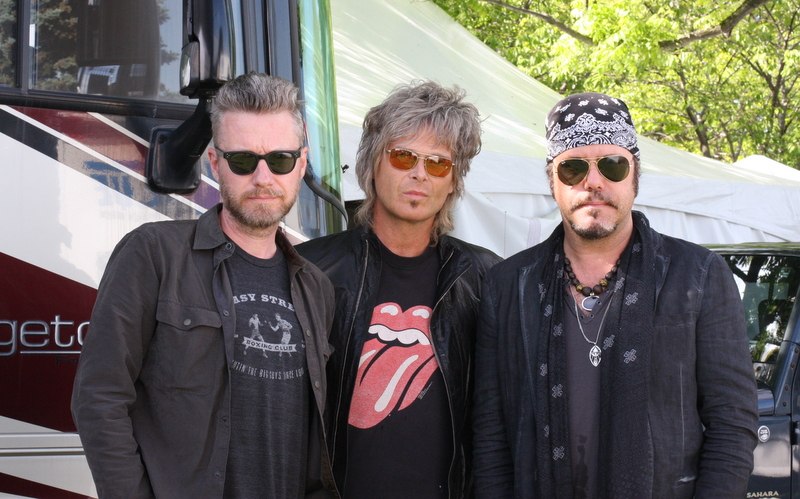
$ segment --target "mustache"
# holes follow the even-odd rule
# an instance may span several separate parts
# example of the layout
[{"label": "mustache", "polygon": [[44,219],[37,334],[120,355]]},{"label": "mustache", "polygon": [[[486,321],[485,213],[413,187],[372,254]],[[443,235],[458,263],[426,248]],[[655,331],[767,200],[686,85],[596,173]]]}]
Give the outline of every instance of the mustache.
[{"label": "mustache", "polygon": [[617,209],[618,205],[611,200],[601,191],[593,191],[582,197],[575,200],[571,206],[571,212],[574,212],[586,205],[590,203],[594,203],[601,202],[610,207]]},{"label": "mustache", "polygon": [[285,193],[282,189],[268,188],[259,188],[248,192],[244,197],[259,197],[263,196],[276,197],[285,197]]}]

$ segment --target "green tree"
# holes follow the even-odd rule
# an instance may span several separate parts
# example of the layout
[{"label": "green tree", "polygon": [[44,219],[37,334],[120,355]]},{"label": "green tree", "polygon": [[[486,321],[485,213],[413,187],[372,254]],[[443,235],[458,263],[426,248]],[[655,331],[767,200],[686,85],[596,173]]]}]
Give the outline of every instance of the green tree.
[{"label": "green tree", "polygon": [[674,146],[725,161],[735,161],[751,154],[761,154],[798,168],[800,164],[800,96],[797,91],[800,68],[800,0],[696,0],[688,3],[674,0],[506,0],[432,0],[501,55],[534,78],[564,94],[594,90],[620,96],[630,104],[641,133]]}]

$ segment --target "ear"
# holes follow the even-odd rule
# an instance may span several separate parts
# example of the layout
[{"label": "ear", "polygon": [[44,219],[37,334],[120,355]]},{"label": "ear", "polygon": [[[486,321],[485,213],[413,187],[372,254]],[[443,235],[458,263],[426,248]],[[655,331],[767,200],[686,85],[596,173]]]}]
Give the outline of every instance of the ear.
[{"label": "ear", "polygon": [[298,158],[296,167],[299,171],[299,178],[303,178],[305,174],[307,166],[307,161],[308,147],[303,147],[301,151],[301,156]]},{"label": "ear", "polygon": [[219,183],[219,161],[221,158],[217,154],[216,148],[209,147],[207,151],[212,172],[214,179]]}]

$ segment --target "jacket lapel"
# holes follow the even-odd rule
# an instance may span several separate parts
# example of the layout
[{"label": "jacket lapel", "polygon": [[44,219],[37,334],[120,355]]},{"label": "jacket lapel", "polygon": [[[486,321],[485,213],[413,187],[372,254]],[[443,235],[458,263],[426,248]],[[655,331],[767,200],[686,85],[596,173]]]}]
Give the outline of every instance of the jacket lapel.
[{"label": "jacket lapel", "polygon": [[539,295],[535,280],[531,277],[534,275],[533,266],[520,267],[518,274],[518,286],[520,325],[520,332],[524,350],[527,380],[532,399],[535,400],[535,382],[534,373],[537,368],[537,340],[539,325]]}]

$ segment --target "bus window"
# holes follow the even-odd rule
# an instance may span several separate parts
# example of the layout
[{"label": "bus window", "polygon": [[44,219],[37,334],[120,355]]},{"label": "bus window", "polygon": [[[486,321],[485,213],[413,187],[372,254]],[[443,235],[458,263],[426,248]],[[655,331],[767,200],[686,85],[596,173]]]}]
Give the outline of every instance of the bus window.
[{"label": "bus window", "polygon": [[17,49],[16,44],[18,38],[17,31],[16,0],[0,0],[0,86],[14,86],[16,74],[15,70]]},{"label": "bus window", "polygon": [[124,98],[189,103],[178,91],[182,25],[182,0],[32,0],[31,5],[30,45],[31,49],[31,68],[29,85],[32,89]]}]

